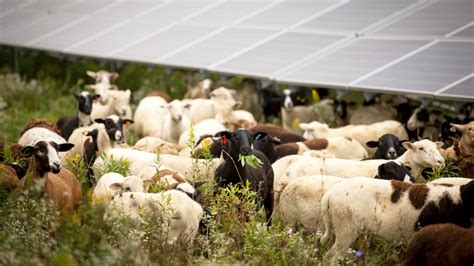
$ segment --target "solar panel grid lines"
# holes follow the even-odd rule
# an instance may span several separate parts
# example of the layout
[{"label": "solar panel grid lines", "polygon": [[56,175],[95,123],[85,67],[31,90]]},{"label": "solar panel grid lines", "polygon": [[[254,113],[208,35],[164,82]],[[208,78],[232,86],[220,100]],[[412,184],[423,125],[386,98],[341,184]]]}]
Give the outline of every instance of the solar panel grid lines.
[{"label": "solar panel grid lines", "polygon": [[[170,22],[166,25],[138,39],[127,44],[111,52],[108,56],[116,56],[123,59],[130,59],[123,55],[124,51],[130,50],[136,47],[136,49],[141,49],[138,47],[142,43],[172,28],[177,26],[188,19],[200,14],[204,9],[200,8],[199,10],[191,9],[188,10],[188,13],[178,20],[174,20]],[[152,12],[164,12],[169,14],[166,9],[173,11],[174,9],[173,5],[177,4],[180,8],[179,2],[167,2],[166,4],[155,10]],[[205,1],[210,5],[214,6],[220,4],[220,2],[209,2]],[[152,16],[153,13],[148,13],[144,16],[140,16],[146,21],[146,16]],[[122,53],[122,57],[120,54]]]},{"label": "solar panel grid lines", "polygon": [[[450,84],[449,84],[435,92],[436,95],[442,94],[444,92],[465,82],[474,77],[474,73],[471,73],[471,74],[461,78],[457,80]],[[471,88],[473,91],[473,95],[474,93],[474,86],[472,86]],[[474,95],[473,96],[474,98]]]},{"label": "solar panel grid lines", "polygon": [[22,1],[18,0],[19,1],[4,1],[0,2],[0,18],[1,18],[15,11],[31,4],[35,2],[37,0],[26,0]]}]

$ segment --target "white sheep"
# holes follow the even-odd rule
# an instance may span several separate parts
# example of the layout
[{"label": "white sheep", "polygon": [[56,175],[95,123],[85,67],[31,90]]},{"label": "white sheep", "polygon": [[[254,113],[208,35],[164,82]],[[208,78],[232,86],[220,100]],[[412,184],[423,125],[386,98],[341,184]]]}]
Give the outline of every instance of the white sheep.
[{"label": "white sheep", "polygon": [[[166,168],[176,170],[190,181],[196,181],[197,177],[199,177],[205,180],[212,180],[215,170],[216,164],[220,159],[206,160],[201,159],[201,160],[173,155],[165,154],[160,155],[159,160],[156,154],[132,149],[114,148],[108,150],[105,155],[108,159],[112,158],[115,160],[128,160],[129,168],[131,174],[146,180],[150,179],[158,173],[161,169]],[[96,170],[102,168],[104,164],[103,158],[98,158],[94,164],[94,171],[96,175],[98,174]]]},{"label": "white sheep", "polygon": [[351,125],[335,128],[331,128],[326,124],[315,121],[308,124],[304,123],[300,123],[300,128],[305,131],[303,136],[308,139],[315,138],[321,138],[337,136],[341,136],[354,139],[360,142],[363,147],[367,150],[369,156],[371,158],[376,149],[365,146],[367,142],[373,140],[380,138],[383,134],[392,134],[403,140],[407,140],[408,136],[405,127],[400,122],[391,120],[386,121],[380,122],[368,125]]},{"label": "white sheep", "polygon": [[92,198],[94,204],[101,203],[108,205],[113,196],[119,194],[123,192],[144,192],[144,185],[143,180],[135,176],[129,176],[125,177],[119,173],[110,172],[102,176],[98,181],[93,191]]},{"label": "white sheep", "polygon": [[[88,136],[87,137],[87,133],[95,129],[99,130],[98,131],[97,138],[97,144],[98,152],[104,152],[112,147],[112,143],[106,131],[104,124],[96,123],[85,127],[80,127],[74,130],[68,140],[68,142],[74,144],[73,148],[67,152],[67,156],[73,157],[77,154],[83,156],[84,152],[84,145],[87,140],[92,140],[92,137]],[[62,161],[63,164],[66,161]],[[64,157],[63,160],[67,157]]]},{"label": "white sheep", "polygon": [[114,85],[109,84],[105,83],[99,83],[95,84],[91,84],[85,85],[85,89],[93,90],[96,95],[100,95],[99,103],[102,105],[107,105],[111,99],[112,98],[110,92],[117,89],[118,88]]},{"label": "white sheep", "polygon": [[321,212],[326,230],[321,242],[327,242],[331,236],[335,236],[335,242],[329,251],[330,262],[335,264],[336,257],[349,248],[363,230],[367,230],[387,240],[405,239],[411,236],[417,227],[442,222],[450,222],[466,227],[471,225],[470,219],[473,212],[468,206],[474,205],[473,198],[468,196],[474,194],[474,181],[462,186],[427,184],[410,184],[393,180],[389,181],[364,178],[352,178],[334,185],[324,195],[321,202]]},{"label": "white sheep", "polygon": [[[225,131],[226,127],[221,123],[215,119],[206,119],[192,126],[194,137],[194,143],[196,143],[202,136],[207,135],[213,135],[218,132]],[[191,128],[182,133],[179,139],[178,143],[180,147],[183,147],[179,154],[179,155],[189,157],[191,156],[191,149],[189,146],[189,142]],[[202,146],[200,144],[197,148]]]},{"label": "white sheep", "polygon": [[191,122],[195,124],[206,119],[216,118],[216,111],[215,107],[222,101],[227,101],[238,107],[239,103],[235,101],[234,96],[235,91],[222,87],[219,88],[214,90],[210,94],[210,99],[185,99],[181,101],[185,112]]},{"label": "white sheep", "polygon": [[173,143],[177,143],[181,134],[189,128],[190,122],[186,115],[184,114],[183,109],[179,100],[175,100],[169,103],[165,103],[160,105],[150,105],[150,103],[159,103],[161,97],[157,96],[153,97],[147,97],[143,99],[139,105],[141,105],[148,108],[137,108],[134,122],[137,124],[135,128],[136,133],[140,136],[154,136]]},{"label": "white sheep", "polygon": [[[274,190],[275,196],[282,192],[282,187],[286,186],[290,181],[301,177],[321,174],[342,177],[350,177],[359,176],[374,177],[377,172],[377,167],[389,160],[373,160],[357,161],[332,158],[328,158],[322,159],[321,158],[303,157],[293,157],[287,161],[281,162],[275,165],[278,161],[274,163]],[[439,152],[436,144],[428,140],[421,140],[414,143],[404,142],[403,145],[407,150],[404,154],[395,160],[411,168],[411,174],[416,178],[417,182],[427,182],[421,175],[422,170],[428,167],[439,167],[444,165],[444,159]]]},{"label": "white sheep", "polygon": [[[120,90],[108,90],[109,100],[104,104],[94,102],[91,115],[92,120],[100,118],[105,118],[110,115],[117,115],[123,119],[132,119],[132,113],[131,109],[130,104],[131,91],[129,90],[124,91]],[[102,94],[100,98],[102,99]]]},{"label": "white sheep", "polygon": [[159,193],[126,192],[114,197],[106,211],[106,219],[112,219],[115,217],[121,217],[124,215],[136,222],[144,221],[148,221],[145,217],[149,217],[148,219],[157,219],[156,223],[159,227],[156,232],[167,244],[173,245],[179,241],[187,245],[192,243],[198,231],[199,225],[204,213],[201,205],[194,201],[185,193],[175,189]]},{"label": "white sheep", "polygon": [[215,100],[216,104],[215,109],[216,114],[215,119],[220,122],[228,129],[232,131],[241,128],[249,128],[258,125],[254,117],[250,112],[243,110],[232,110],[240,105],[233,100]]},{"label": "white sheep", "polygon": [[133,148],[137,149],[137,150],[155,153],[159,149],[160,154],[169,154],[178,155],[180,151],[182,148],[180,145],[165,141],[160,138],[156,137],[148,136],[140,139],[136,142]]}]

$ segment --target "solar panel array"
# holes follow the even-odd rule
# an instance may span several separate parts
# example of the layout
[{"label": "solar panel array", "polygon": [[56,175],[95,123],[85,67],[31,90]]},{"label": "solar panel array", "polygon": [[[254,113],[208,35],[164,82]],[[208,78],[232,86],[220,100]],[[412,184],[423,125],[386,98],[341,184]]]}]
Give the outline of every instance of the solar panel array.
[{"label": "solar panel array", "polygon": [[304,1],[258,0],[187,1],[125,0],[120,1],[104,0],[0,0],[0,44],[10,45],[101,58],[143,62],[167,66],[200,69],[220,73],[246,75],[288,84],[300,84],[380,92],[391,92],[470,101],[474,101],[474,0],[322,0]]}]

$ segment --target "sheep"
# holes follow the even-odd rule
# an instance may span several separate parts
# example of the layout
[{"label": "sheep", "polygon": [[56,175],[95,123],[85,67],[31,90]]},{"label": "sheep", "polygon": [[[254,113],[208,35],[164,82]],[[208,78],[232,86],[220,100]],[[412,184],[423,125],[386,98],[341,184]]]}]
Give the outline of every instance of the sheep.
[{"label": "sheep", "polygon": [[56,125],[60,131],[63,138],[68,139],[71,134],[72,134],[73,130],[79,127],[85,126],[89,126],[92,122],[90,115],[92,111],[92,107],[94,100],[98,99],[101,96],[92,94],[86,91],[84,91],[79,94],[75,93],[73,94],[78,104],[78,112],[76,116],[63,116],[57,121]]},{"label": "sheep", "polygon": [[[110,98],[105,104],[99,103],[94,102],[91,115],[91,119],[94,120],[100,118],[105,118],[110,115],[117,115],[123,119],[132,119],[132,111],[130,105],[131,90],[122,91],[120,90],[111,90],[107,92]],[[99,94],[101,95],[101,102],[103,98],[103,94]]]},{"label": "sheep", "polygon": [[[263,120],[263,109],[259,103],[259,99],[258,92],[261,88],[261,82],[254,79],[246,78],[245,77],[239,85],[234,88],[236,92],[235,97],[237,101],[241,103],[240,108],[243,110],[245,110],[251,119],[252,123],[257,124],[255,120]],[[237,113],[236,116],[240,116]]]},{"label": "sheep", "polygon": [[23,146],[13,142],[5,141],[0,141],[0,162],[6,162],[4,161],[8,158],[5,158],[6,154],[11,154],[12,159],[17,162],[21,162],[22,163],[26,161],[27,157],[21,151],[23,147]]},{"label": "sheep", "polygon": [[462,186],[423,184],[410,184],[394,180],[377,180],[365,178],[352,178],[334,185],[324,195],[321,202],[321,212],[326,230],[321,240],[323,243],[328,241],[331,236],[335,235],[335,242],[329,251],[329,256],[333,264],[338,256],[350,247],[362,230],[367,230],[387,240],[391,240],[410,237],[418,227],[422,227],[432,224],[450,222],[465,227],[471,227],[470,217],[474,214],[474,180]]},{"label": "sheep", "polygon": [[371,159],[394,159],[402,155],[406,150],[402,144],[406,140],[400,141],[399,138],[391,134],[385,134],[376,141],[369,141],[366,143],[367,147],[376,148],[376,150],[373,155]]},{"label": "sheep", "polygon": [[445,223],[447,224],[437,224],[426,226],[416,233],[414,235],[407,250],[407,256],[404,265],[408,266],[427,265],[435,265],[439,264],[450,265],[474,265],[474,253],[472,245],[474,242],[474,228],[467,229],[453,224]]},{"label": "sheep", "polygon": [[452,124],[454,130],[461,131],[462,135],[458,144],[459,145],[454,145],[448,148],[442,152],[443,156],[443,157],[447,158],[450,157],[455,159],[456,158],[456,154],[454,150],[455,146],[459,146],[460,153],[468,155],[469,154],[474,154],[474,121],[470,122],[470,123],[463,125],[456,124]]},{"label": "sheep", "polygon": [[[292,180],[300,177],[319,174],[343,177],[363,176],[374,177],[379,165],[388,161],[386,160],[374,160],[356,161],[333,158],[327,158],[323,159],[308,157],[295,158],[286,165],[283,163],[274,167],[275,174],[274,183],[275,194],[280,193],[282,187]],[[414,143],[404,142],[403,145],[407,150],[403,155],[395,160],[406,166],[411,168],[411,174],[415,177],[417,182],[427,182],[421,175],[422,170],[428,167],[439,167],[444,165],[444,158],[439,154],[436,144],[428,140],[422,140]]]},{"label": "sheep", "polygon": [[413,112],[407,122],[407,129],[411,131],[416,131],[418,136],[424,138],[428,138],[434,140],[438,140],[442,139],[442,134],[440,125],[447,121],[446,115],[445,117],[442,112],[428,108],[422,107],[417,107]]},{"label": "sheep", "polygon": [[317,103],[311,105],[305,106],[294,106],[288,103],[287,99],[291,99],[287,96],[285,103],[281,110],[282,122],[283,128],[290,130],[298,134],[302,134],[304,129],[298,126],[302,123],[308,123],[315,120],[320,121],[324,121],[330,123],[336,123],[337,118],[333,110],[333,101],[329,99],[324,99]]},{"label": "sheep", "polygon": [[61,169],[61,164],[59,159],[58,152],[65,152],[72,148],[73,144],[67,143],[58,144],[53,141],[39,141],[31,146],[25,146],[22,151],[26,154],[32,156],[26,176],[20,182],[19,187],[23,189],[29,189],[33,186],[43,192],[43,198],[48,202],[52,203],[57,210],[69,212],[74,210],[80,202],[82,197],[81,185],[73,173],[66,169]]},{"label": "sheep", "polygon": [[187,99],[196,99],[200,98],[204,99],[208,99],[213,85],[213,81],[210,79],[205,79],[201,81],[193,88],[188,88],[188,91],[185,93],[184,98]]},{"label": "sheep", "polygon": [[233,91],[223,87],[221,87],[211,92],[210,99],[185,99],[181,102],[184,109],[184,112],[188,117],[191,122],[195,124],[206,119],[216,118],[216,106],[219,106],[223,102],[227,102],[230,107],[233,108],[239,107],[240,103],[235,101],[234,96],[235,91]]},{"label": "sheep", "polygon": [[[74,156],[78,154],[84,157],[85,151],[85,143],[90,141],[94,139],[92,136],[88,136],[89,132],[96,130],[98,131],[92,134],[96,136],[95,139],[95,145],[93,145],[97,147],[97,153],[101,152],[106,151],[112,147],[112,142],[106,130],[105,125],[95,123],[90,126],[86,127],[82,127],[75,129],[68,140],[68,142],[75,145],[67,154],[67,156]],[[64,160],[61,161],[64,162]]]},{"label": "sheep", "polygon": [[114,72],[109,72],[105,70],[100,70],[96,72],[90,71],[89,70],[85,73],[89,76],[95,79],[96,83],[111,84],[112,84],[118,79],[119,75],[118,73]]},{"label": "sheep", "polygon": [[146,94],[145,97],[157,97],[155,96],[161,97],[168,103],[172,101],[173,99],[170,95],[165,92],[161,91],[151,91]]},{"label": "sheep", "polygon": [[[217,134],[222,138],[222,145],[229,143],[228,150],[223,152],[224,162],[220,163],[217,168],[215,174],[215,179],[220,187],[224,187],[230,184],[240,184],[244,185],[246,181],[249,181],[251,189],[257,192],[262,199],[266,212],[268,223],[272,214],[273,196],[273,171],[270,163],[265,155],[261,152],[250,147],[254,139],[254,135],[249,131],[243,129],[239,129],[233,132],[224,131]],[[247,164],[243,165],[239,162],[240,156],[247,156],[252,155],[258,158],[263,164],[255,169]]]},{"label": "sheep", "polygon": [[130,119],[123,119],[120,117],[116,115],[110,115],[105,118],[106,119],[99,118],[94,120],[94,122],[105,125],[105,128],[111,142],[112,146],[115,146],[115,144],[122,144],[126,141],[124,139],[125,137],[124,125],[126,129],[127,128],[131,126],[130,125],[134,123],[134,121]]},{"label": "sheep", "polygon": [[290,143],[279,145],[275,147],[276,152],[280,158],[288,155],[295,154],[302,154],[309,150],[324,150],[330,153],[335,155],[335,157],[343,159],[347,159],[360,160],[368,157],[367,152],[360,143],[352,139],[344,137],[326,137],[328,138],[315,139],[307,140],[302,142]]},{"label": "sheep", "polygon": [[[108,158],[112,158],[115,160],[128,160],[129,168],[131,174],[139,177],[145,180],[152,178],[158,172],[160,168],[165,167],[176,170],[188,179],[194,182],[196,177],[201,177],[206,180],[208,180],[214,176],[215,167],[214,166],[220,159],[215,159],[211,161],[205,160],[201,160],[173,155],[163,154],[159,156],[159,162],[157,155],[154,153],[122,148],[113,148],[106,151],[105,156]],[[104,164],[104,160],[98,157],[94,164],[94,172],[97,177],[98,173],[97,169],[101,169]]]},{"label": "sheep", "polygon": [[[194,141],[196,148],[202,148],[198,143],[201,138],[205,136],[213,135],[221,131],[227,130],[226,128],[222,123],[215,119],[207,119],[195,124],[192,128],[194,137]],[[190,137],[190,133],[191,129],[188,129],[182,133],[180,137],[178,142],[179,146],[183,147],[178,155],[184,156],[191,157],[191,149],[189,146]]]},{"label": "sheep", "polygon": [[[300,222],[309,233],[315,233],[319,227],[320,209],[321,198],[332,186],[346,179],[341,177],[317,175],[294,179],[283,189],[279,198],[274,201],[276,211],[277,209],[283,224],[293,226]],[[410,174],[409,170],[402,165],[392,162],[388,162],[379,166],[376,179],[384,179],[388,180],[392,179],[407,182],[415,182],[414,178]]]},{"label": "sheep", "polygon": [[199,225],[204,212],[200,204],[193,200],[185,193],[178,190],[175,189],[159,193],[126,192],[114,197],[106,210],[106,219],[112,219],[116,217],[123,217],[123,214],[136,222],[143,221],[144,216],[150,215],[149,219],[157,219],[156,223],[160,226],[156,233],[171,246],[179,242],[189,246],[193,241],[198,231]]},{"label": "sheep", "polygon": [[20,178],[18,173],[17,172],[11,165],[3,163],[0,163],[0,191],[5,191],[10,192],[17,188],[20,182]]},{"label": "sheep", "polygon": [[190,121],[184,113],[180,101],[176,100],[168,103],[161,97],[148,97],[143,99],[142,99],[136,111],[134,120],[136,124],[135,131],[139,137],[148,136],[154,136],[173,143],[177,143],[181,134],[190,127]]},{"label": "sheep", "polygon": [[453,144],[455,153],[456,155],[456,159],[455,161],[459,168],[459,174],[462,176],[470,178],[474,178],[474,153],[465,153],[461,151],[461,146],[457,144],[457,143],[456,139]]},{"label": "sheep", "polygon": [[256,125],[257,123],[255,119],[252,114],[246,111],[242,110],[233,110],[237,103],[233,100],[216,100],[214,109],[216,114],[215,119],[220,122],[228,129],[232,131],[238,128],[243,128],[244,126],[248,128]]},{"label": "sheep", "polygon": [[59,135],[60,135],[60,131],[59,130],[54,124],[47,120],[43,119],[30,119],[27,123],[22,129],[20,134],[22,135],[30,129],[34,128],[39,127],[45,128]]},{"label": "sheep", "polygon": [[[160,153],[161,154],[167,154],[178,155],[180,151],[182,148],[180,145],[165,141],[157,137],[148,136],[140,139],[136,142],[133,148],[142,151],[150,152],[155,153],[158,149]],[[183,134],[187,133],[185,131]]]},{"label": "sheep", "polygon": [[[280,197],[275,199],[274,205],[280,216],[283,225],[295,226],[297,223],[301,223],[306,230],[310,233],[316,233],[319,227],[320,215],[320,205],[323,195],[334,185],[347,179],[340,177],[329,176],[321,175],[304,177],[293,180],[283,187]],[[384,179],[388,180],[392,179],[407,182],[414,182],[414,178],[410,176],[409,170],[403,166],[393,162],[389,162],[379,166],[376,179]]]},{"label": "sheep", "polygon": [[108,204],[114,195],[119,194],[123,192],[144,192],[144,184],[143,180],[135,176],[129,176],[125,177],[117,173],[112,172],[104,174],[98,181],[97,184],[94,188],[92,196],[92,202],[95,204],[103,204],[108,205]]},{"label": "sheep", "polygon": [[366,125],[387,120],[394,120],[396,117],[396,109],[386,102],[376,102],[370,101],[372,102],[365,102],[363,106],[359,106],[353,109],[348,111],[349,115],[349,124],[354,125]]},{"label": "sheep", "polygon": [[259,124],[251,128],[247,129],[253,133],[262,132],[264,132],[274,137],[278,138],[281,142],[282,144],[294,142],[304,141],[307,140],[303,137],[290,131],[278,126],[276,126],[272,124]]},{"label": "sheep", "polygon": [[92,90],[93,90],[96,95],[100,95],[99,103],[102,105],[109,105],[111,100],[113,100],[112,91],[117,90],[117,87],[114,85],[103,83],[99,83],[95,84],[89,84],[85,85],[85,89]]},{"label": "sheep", "polygon": [[54,132],[49,129],[42,127],[33,127],[22,134],[18,141],[18,144],[24,146],[33,145],[37,142],[41,140],[44,140],[53,141],[59,144],[66,143],[66,140],[58,134]]},{"label": "sheep", "polygon": [[337,128],[331,128],[326,124],[314,121],[309,124],[303,123],[299,125],[301,129],[305,130],[304,137],[307,138],[321,138],[335,136],[342,136],[354,139],[360,142],[366,149],[371,158],[376,150],[365,146],[367,142],[380,137],[385,134],[392,134],[403,140],[409,139],[407,133],[404,127],[400,122],[391,120],[386,121],[380,122],[368,125],[349,125]]}]

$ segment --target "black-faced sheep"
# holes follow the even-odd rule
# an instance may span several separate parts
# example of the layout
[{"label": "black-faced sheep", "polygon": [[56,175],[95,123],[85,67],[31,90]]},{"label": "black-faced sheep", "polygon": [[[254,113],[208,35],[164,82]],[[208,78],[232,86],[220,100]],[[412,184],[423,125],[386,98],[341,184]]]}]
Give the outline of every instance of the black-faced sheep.
[{"label": "black-faced sheep", "polygon": [[[267,215],[267,220],[269,221],[272,212],[273,198],[273,171],[270,163],[265,155],[261,152],[251,148],[251,145],[254,140],[254,134],[246,130],[240,129],[232,132],[224,131],[217,134],[222,138],[222,144],[225,145],[229,142],[230,146],[228,151],[223,150],[223,156],[225,161],[218,166],[215,173],[215,179],[220,187],[224,187],[229,184],[244,184],[249,180],[251,189],[258,192],[262,199]],[[253,155],[259,159],[263,164],[254,169],[249,164],[242,165],[239,159],[240,156],[247,156],[249,155]]]}]

